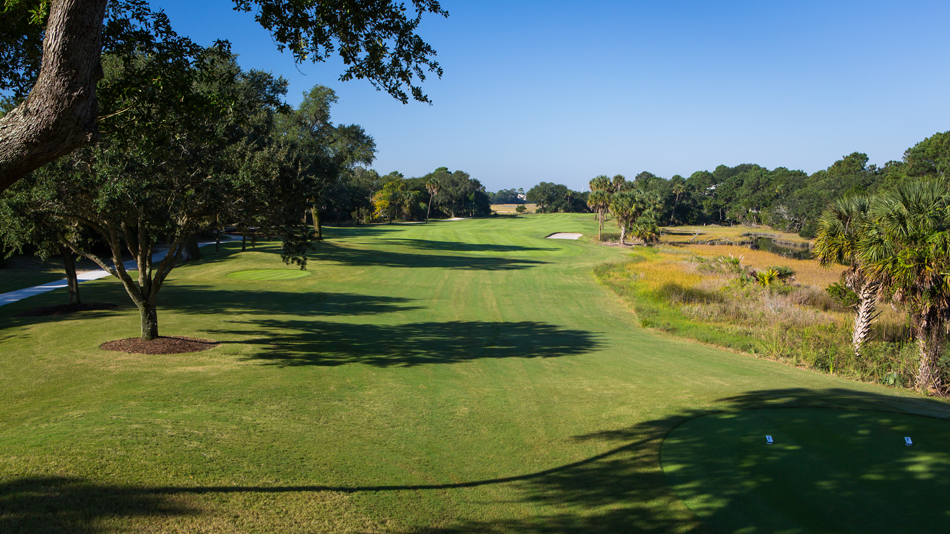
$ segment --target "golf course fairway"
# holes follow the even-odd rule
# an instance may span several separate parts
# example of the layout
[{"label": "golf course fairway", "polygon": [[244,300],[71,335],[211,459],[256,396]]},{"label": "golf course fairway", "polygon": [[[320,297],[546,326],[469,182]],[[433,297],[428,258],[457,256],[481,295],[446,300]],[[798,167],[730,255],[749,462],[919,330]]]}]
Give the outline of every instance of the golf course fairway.
[{"label": "golf course fairway", "polygon": [[635,312],[592,277],[594,266],[635,256],[638,250],[543,238],[557,232],[597,235],[594,215],[559,214],[326,229],[308,264],[309,275],[293,280],[244,280],[228,274],[266,269],[295,272],[281,262],[279,242],[262,242],[242,253],[237,242],[174,269],[158,297],[159,334],[216,340],[221,345],[205,352],[168,355],[123,354],[98,349],[105,342],[139,335],[139,314],[116,279],[81,284],[82,302],[112,302],[118,309],[40,317],[17,317],[24,310],[66,302],[66,291],[54,291],[0,308],[0,532],[394,532],[398,533],[711,532],[927,532],[950,523],[948,436],[950,405],[905,391],[854,382],[677,339],[638,327]]}]

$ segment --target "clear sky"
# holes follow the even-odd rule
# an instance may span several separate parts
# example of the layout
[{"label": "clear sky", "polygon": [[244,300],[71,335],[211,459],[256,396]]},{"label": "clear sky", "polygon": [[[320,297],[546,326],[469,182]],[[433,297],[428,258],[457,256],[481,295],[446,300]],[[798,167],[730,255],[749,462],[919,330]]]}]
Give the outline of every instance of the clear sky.
[{"label": "clear sky", "polygon": [[816,172],[851,152],[865,152],[876,165],[901,158],[904,150],[934,133],[950,130],[950,3],[945,0],[700,1],[696,0],[612,1],[442,0],[451,17],[424,16],[418,33],[435,48],[445,73],[441,79],[429,77],[423,86],[434,105],[411,102],[406,106],[363,81],[340,82],[341,62],[296,65],[289,53],[279,54],[268,33],[255,24],[252,14],[232,12],[232,0],[153,0],[152,5],[165,9],[177,31],[207,46],[216,38],[229,39],[242,67],[267,70],[290,80],[289,104],[299,104],[301,94],[317,83],[332,87],[341,99],[331,112],[335,124],[361,124],[377,141],[376,171],[421,176],[441,166],[466,171],[492,191],[504,188],[529,188],[543,180],[586,191],[588,180],[600,174],[633,176],[645,170],[663,177],[746,163]]}]

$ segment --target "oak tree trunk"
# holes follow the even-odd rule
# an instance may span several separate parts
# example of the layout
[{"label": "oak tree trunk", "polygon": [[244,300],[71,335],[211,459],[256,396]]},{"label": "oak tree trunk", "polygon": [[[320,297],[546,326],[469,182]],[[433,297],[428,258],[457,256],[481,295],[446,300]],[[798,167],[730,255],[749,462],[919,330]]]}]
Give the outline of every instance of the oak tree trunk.
[{"label": "oak tree trunk", "polygon": [[191,235],[185,242],[184,248],[182,252],[182,261],[192,261],[201,259],[200,249],[197,235]]},{"label": "oak tree trunk", "polygon": [[141,320],[141,340],[148,341],[158,338],[157,308],[154,302],[147,300],[138,304]]},{"label": "oak tree trunk", "polygon": [[313,227],[317,234],[317,240],[323,241],[322,230],[322,222],[319,213],[319,209],[314,199],[311,207],[312,223]]},{"label": "oak tree trunk", "polygon": [[75,259],[71,250],[66,247],[61,247],[61,252],[63,259],[67,282],[68,296],[68,304],[81,304],[79,293],[79,286],[75,263]]},{"label": "oak tree trunk", "polygon": [[0,119],[0,191],[4,190],[30,172],[62,156],[83,145],[97,141],[99,134],[96,124],[98,106],[95,96],[96,84],[103,74],[100,62],[102,26],[107,0],[52,0],[44,38],[42,66],[37,80],[28,96],[23,103]]}]

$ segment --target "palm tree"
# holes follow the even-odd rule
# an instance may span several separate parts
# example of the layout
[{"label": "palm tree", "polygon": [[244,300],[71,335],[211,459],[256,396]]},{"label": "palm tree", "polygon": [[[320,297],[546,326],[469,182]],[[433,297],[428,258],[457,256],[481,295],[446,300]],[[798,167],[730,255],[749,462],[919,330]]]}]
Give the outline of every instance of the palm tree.
[{"label": "palm tree", "polygon": [[860,349],[870,333],[870,326],[880,314],[875,311],[881,285],[878,280],[869,278],[868,274],[858,258],[858,247],[869,223],[868,215],[871,199],[866,195],[853,195],[838,200],[822,214],[813,252],[814,256],[822,266],[840,264],[850,266],[842,275],[845,286],[859,296],[852,336],[852,347],[856,357],[860,357]]},{"label": "palm tree", "polygon": [[624,176],[619,174],[613,177],[609,190],[612,193],[620,192],[629,188],[632,184],[628,184]]},{"label": "palm tree", "polygon": [[610,196],[609,205],[609,209],[616,219],[621,232],[620,241],[620,245],[625,245],[625,237],[628,230],[632,228],[639,218],[652,208],[654,204],[649,196],[638,190],[626,190],[614,193]]},{"label": "palm tree", "polygon": [[[671,215],[669,225],[672,226],[674,221],[676,207],[677,207],[680,196],[686,191],[686,185],[685,181],[674,183],[671,191],[675,194],[675,198],[673,207],[671,211]],[[673,180],[679,177],[678,176],[674,176]]]},{"label": "palm tree", "polygon": [[950,189],[942,182],[933,179],[900,183],[893,190],[874,198],[870,212],[872,223],[859,241],[858,259],[866,268],[871,277],[880,281],[883,288],[893,295],[894,300],[906,308],[912,322],[916,327],[916,338],[920,359],[915,387],[922,391],[931,390],[945,395],[945,381],[937,366],[945,341],[945,329],[950,319]]},{"label": "palm tree", "polygon": [[589,182],[591,193],[588,198],[588,206],[596,212],[599,225],[598,236],[598,241],[600,241],[604,223],[605,215],[609,202],[609,196],[611,184],[609,178],[605,175],[601,175],[596,177]]},{"label": "palm tree", "polygon": [[610,197],[607,191],[599,189],[597,190],[593,190],[588,197],[588,206],[596,211],[598,218],[598,241],[601,241],[602,232],[605,218],[605,214],[609,205]]},{"label": "palm tree", "polygon": [[440,182],[434,178],[426,182],[425,186],[430,196],[428,204],[427,213],[425,221],[427,224],[431,210],[431,204],[434,196],[438,194],[441,186]]}]

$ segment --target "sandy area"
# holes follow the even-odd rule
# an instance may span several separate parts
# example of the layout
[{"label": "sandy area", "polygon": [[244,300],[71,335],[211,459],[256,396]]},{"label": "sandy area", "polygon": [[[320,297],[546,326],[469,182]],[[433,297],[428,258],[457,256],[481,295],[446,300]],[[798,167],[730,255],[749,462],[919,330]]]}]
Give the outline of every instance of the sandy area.
[{"label": "sandy area", "polygon": [[549,239],[560,239],[577,240],[583,235],[579,233],[555,233],[546,237]]}]

